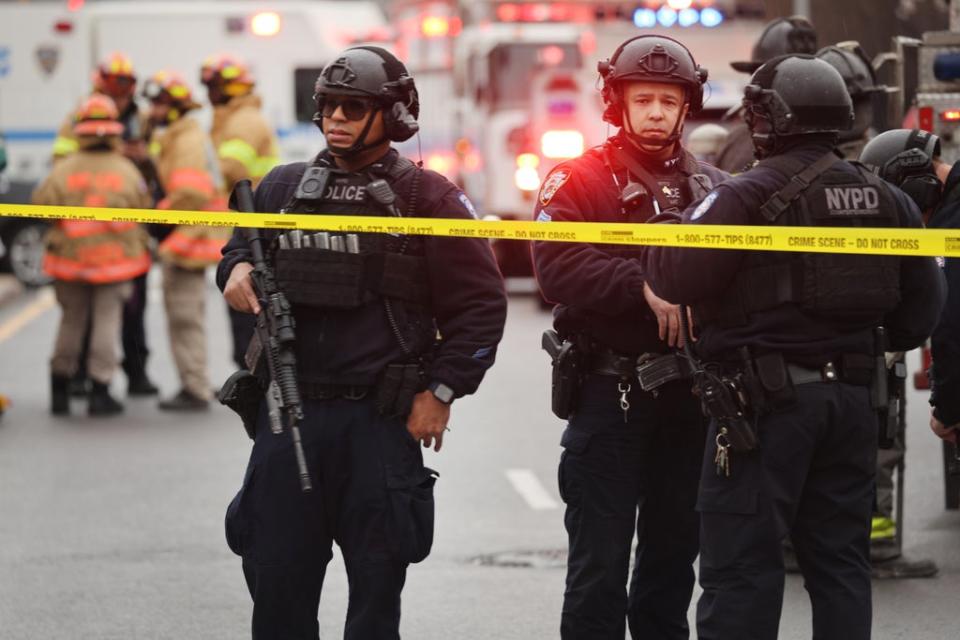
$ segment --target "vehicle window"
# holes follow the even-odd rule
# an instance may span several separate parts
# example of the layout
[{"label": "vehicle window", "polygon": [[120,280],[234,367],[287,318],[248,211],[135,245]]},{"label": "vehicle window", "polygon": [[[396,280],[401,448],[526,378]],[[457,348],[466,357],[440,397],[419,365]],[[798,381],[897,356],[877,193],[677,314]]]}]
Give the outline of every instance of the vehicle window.
[{"label": "vehicle window", "polygon": [[308,68],[298,68],[294,70],[294,87],[295,93],[294,100],[297,121],[307,123],[311,122],[313,116],[316,111],[316,106],[313,98],[315,82],[324,67],[310,67]]},{"label": "vehicle window", "polygon": [[577,70],[583,64],[579,48],[574,44],[564,44],[524,43],[522,44],[502,44],[493,49],[489,57],[489,75],[491,86],[491,101],[494,109],[501,109],[527,105],[531,98],[530,93],[535,74],[545,69],[562,69]]}]

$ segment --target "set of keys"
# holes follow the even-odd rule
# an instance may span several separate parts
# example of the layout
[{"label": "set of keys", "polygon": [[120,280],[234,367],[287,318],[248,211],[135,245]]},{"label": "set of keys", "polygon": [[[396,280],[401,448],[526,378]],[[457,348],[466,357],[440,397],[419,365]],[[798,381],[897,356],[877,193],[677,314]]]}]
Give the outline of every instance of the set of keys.
[{"label": "set of keys", "polygon": [[715,440],[716,444],[716,452],[714,460],[716,467],[716,471],[718,476],[730,477],[730,457],[729,453],[730,445],[727,436],[727,429],[724,425],[720,427]]},{"label": "set of keys", "polygon": [[291,249],[312,248],[357,254],[360,253],[359,236],[355,234],[338,235],[326,232],[306,233],[301,230],[292,230],[278,236],[278,245],[280,249]]}]

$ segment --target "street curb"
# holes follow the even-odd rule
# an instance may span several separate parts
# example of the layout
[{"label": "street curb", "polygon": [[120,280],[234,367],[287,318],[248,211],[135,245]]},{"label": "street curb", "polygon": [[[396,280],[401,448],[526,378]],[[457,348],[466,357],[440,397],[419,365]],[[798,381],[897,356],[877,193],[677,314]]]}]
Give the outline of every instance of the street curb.
[{"label": "street curb", "polygon": [[14,276],[5,274],[0,274],[0,307],[18,297],[23,291],[24,287]]}]

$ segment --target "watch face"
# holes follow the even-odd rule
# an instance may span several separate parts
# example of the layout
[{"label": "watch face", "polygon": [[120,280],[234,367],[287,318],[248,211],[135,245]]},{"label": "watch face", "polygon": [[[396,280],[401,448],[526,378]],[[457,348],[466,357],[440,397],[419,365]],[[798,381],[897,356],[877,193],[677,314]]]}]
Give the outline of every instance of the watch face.
[{"label": "watch face", "polygon": [[450,404],[454,398],[454,393],[451,388],[441,383],[431,385],[431,390],[437,399],[446,404]]}]

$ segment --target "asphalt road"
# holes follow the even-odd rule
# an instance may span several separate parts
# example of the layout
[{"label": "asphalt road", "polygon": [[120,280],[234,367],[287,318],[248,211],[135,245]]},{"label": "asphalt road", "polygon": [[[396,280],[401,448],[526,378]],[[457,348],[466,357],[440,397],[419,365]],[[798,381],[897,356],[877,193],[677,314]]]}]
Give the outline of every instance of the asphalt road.
[{"label": "asphalt road", "polygon": [[[233,639],[248,636],[250,607],[238,560],[224,545],[223,511],[240,483],[250,445],[233,414],[218,406],[205,415],[185,417],[158,412],[154,400],[130,400],[124,417],[106,420],[86,419],[82,402],[74,402],[74,418],[54,420],[48,413],[48,360],[59,311],[47,291],[28,293],[0,308],[0,391],[11,398],[14,406],[0,420],[0,640],[69,639]],[[477,396],[457,402],[443,453],[427,455],[427,464],[439,471],[437,539],[431,558],[410,570],[404,597],[403,636],[418,639],[499,639],[534,640],[556,638],[564,577],[562,509],[555,482],[561,423],[550,415],[547,356],[539,351],[539,336],[550,320],[529,297],[514,297],[499,358]],[[909,410],[906,534],[908,554],[937,560],[941,571],[936,579],[874,582],[874,638],[928,640],[958,637],[955,606],[960,589],[960,513],[944,511],[939,443],[928,432],[926,398],[912,391]],[[167,394],[177,390],[154,275],[148,328],[153,355],[148,368]],[[213,380],[220,382],[230,373],[226,312],[211,283],[207,312]],[[346,581],[337,557],[328,573],[320,614],[323,638],[341,637],[346,601]],[[809,607],[800,577],[788,577],[781,630],[784,639],[810,638]],[[113,390],[124,391],[120,375]]]}]

